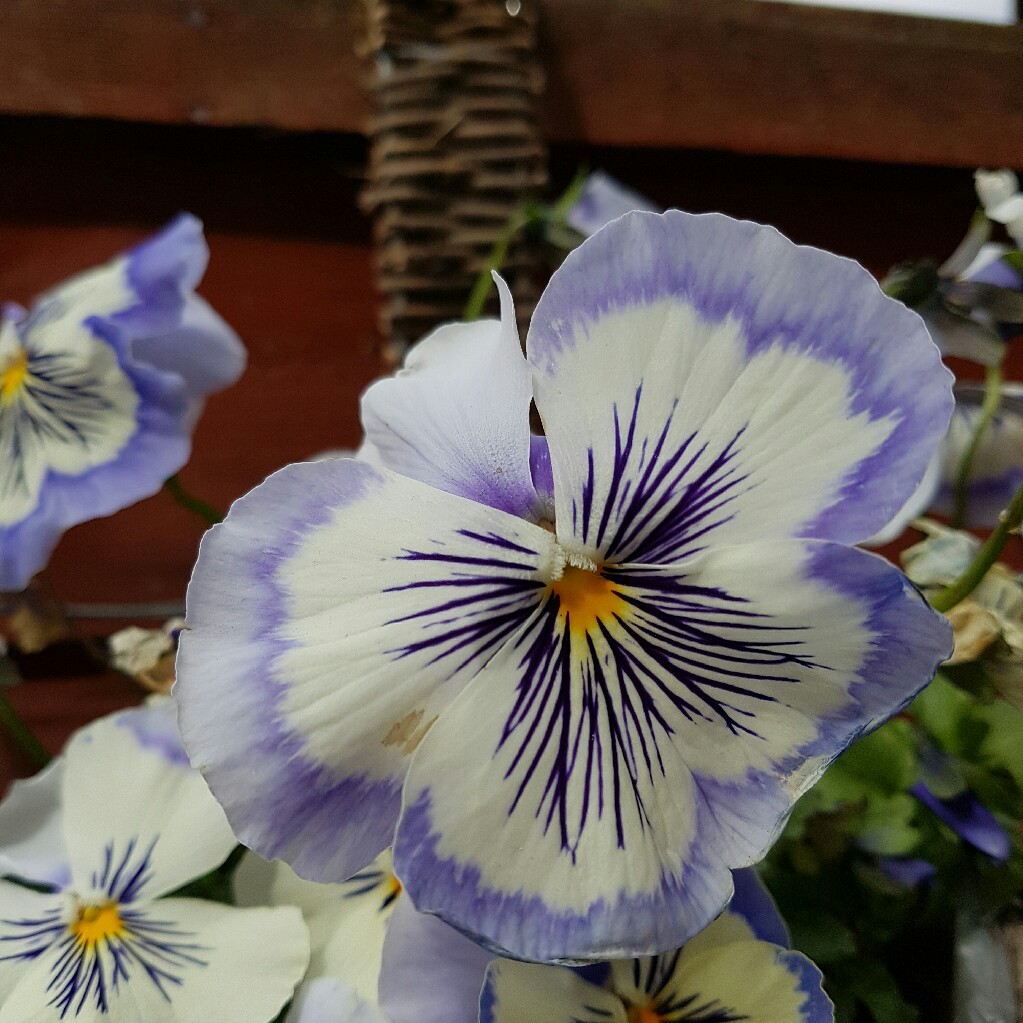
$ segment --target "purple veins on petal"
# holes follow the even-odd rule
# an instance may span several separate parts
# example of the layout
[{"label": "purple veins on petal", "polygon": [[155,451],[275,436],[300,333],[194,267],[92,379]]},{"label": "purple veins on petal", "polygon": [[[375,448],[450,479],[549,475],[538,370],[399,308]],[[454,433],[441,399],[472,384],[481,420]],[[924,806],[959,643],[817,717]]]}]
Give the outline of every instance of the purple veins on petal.
[{"label": "purple veins on petal", "polygon": [[[745,610],[742,599],[675,577],[657,576],[655,571],[607,568],[603,574],[608,586],[597,598],[608,603],[604,615],[575,623],[565,607],[578,597],[558,594],[559,582],[515,640],[520,682],[497,749],[510,745],[514,750],[504,774],[517,785],[508,813],[514,813],[538,770],[549,770],[535,814],[545,831],[556,825],[563,849],[573,854],[590,815],[613,814],[620,849],[627,845],[623,801],[628,801],[645,831],[651,824],[639,784],[640,776],[651,782],[666,773],[661,745],[673,742],[679,721],[717,720],[733,734],[758,738],[755,710],[737,705],[737,697],[760,704],[776,702],[777,694],[755,688],[756,683],[782,687],[798,680],[784,670],[787,665],[818,667],[794,627],[776,627],[768,617]],[[582,784],[577,821],[568,822],[571,785]],[[541,766],[552,749],[555,753],[547,769]]]},{"label": "purple veins on petal", "polygon": [[[668,444],[676,402],[657,438],[636,440],[643,387],[637,389],[627,427],[623,428],[617,405],[613,406],[614,436],[610,480],[598,521],[590,525],[595,516],[595,451],[591,447],[587,454],[587,477],[583,480],[579,508],[573,500],[573,527],[582,542],[603,552],[604,559],[611,562],[630,561],[656,565],[680,560],[704,549],[697,542],[730,518],[726,507],[743,493],[749,476],[735,465],[745,427],[740,428],[716,454],[710,454],[710,441],[700,439],[698,431],[689,432],[679,444]],[[617,526],[608,533],[613,520]]]}]

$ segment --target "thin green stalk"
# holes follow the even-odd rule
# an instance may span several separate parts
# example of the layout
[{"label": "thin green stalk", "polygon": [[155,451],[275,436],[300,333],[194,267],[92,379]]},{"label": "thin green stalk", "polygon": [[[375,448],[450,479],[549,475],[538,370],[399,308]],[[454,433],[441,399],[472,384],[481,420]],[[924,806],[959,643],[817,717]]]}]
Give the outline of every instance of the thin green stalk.
[{"label": "thin green stalk", "polygon": [[1019,531],[1023,518],[1023,486],[1021,486],[1006,509],[1001,513],[998,525],[977,553],[971,563],[958,579],[931,598],[930,603],[935,610],[945,613],[954,607],[974,590],[997,560],[1012,533]]},{"label": "thin green stalk", "polygon": [[954,506],[951,520],[954,528],[962,529],[966,522],[969,487],[972,476],[974,460],[985,433],[998,409],[1001,400],[1002,380],[1002,371],[1000,365],[987,368],[985,384],[985,392],[981,410],[968,445],[964,451],[957,470],[955,488]]},{"label": "thin green stalk", "polygon": [[486,266],[478,275],[464,309],[462,318],[467,321],[479,318],[485,306],[487,297],[493,286],[492,271],[500,270],[506,259],[512,242],[528,221],[524,211],[519,209],[511,218],[492,248]]},{"label": "thin green stalk", "polygon": [[178,476],[174,475],[167,479],[164,484],[165,489],[180,506],[202,518],[209,525],[215,525],[223,520],[223,515],[211,505],[187,492],[183,486]]},{"label": "thin green stalk", "polygon": [[49,763],[51,758],[37,737],[13,707],[4,692],[0,688],[0,723],[15,742],[24,752],[37,770],[41,769]]}]

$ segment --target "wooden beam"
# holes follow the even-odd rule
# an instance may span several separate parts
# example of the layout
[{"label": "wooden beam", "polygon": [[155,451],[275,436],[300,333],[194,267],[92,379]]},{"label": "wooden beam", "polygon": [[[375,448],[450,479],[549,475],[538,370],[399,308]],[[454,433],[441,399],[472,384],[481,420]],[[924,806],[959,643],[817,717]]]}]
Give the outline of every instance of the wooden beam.
[{"label": "wooden beam", "polygon": [[997,26],[748,0],[660,0],[652,3],[549,0],[545,5],[550,49],[547,124],[552,134],[607,144],[728,149],[743,152],[821,156],[954,165],[1020,166],[1023,154],[1023,26]]},{"label": "wooden beam", "polygon": [[[955,165],[1023,165],[1023,26],[1005,27],[742,0],[542,0],[548,88],[543,110],[543,126],[551,140],[626,146],[695,148]],[[216,125],[263,125],[288,130],[365,131],[369,113],[360,0],[0,0],[0,111],[114,118],[167,123],[198,122]]]},{"label": "wooden beam", "polygon": [[104,117],[165,123],[192,122],[223,126],[262,125],[291,130],[363,131],[370,111],[369,100],[361,79],[366,66],[355,56],[362,32],[356,0],[0,0],[0,107],[4,112]]}]

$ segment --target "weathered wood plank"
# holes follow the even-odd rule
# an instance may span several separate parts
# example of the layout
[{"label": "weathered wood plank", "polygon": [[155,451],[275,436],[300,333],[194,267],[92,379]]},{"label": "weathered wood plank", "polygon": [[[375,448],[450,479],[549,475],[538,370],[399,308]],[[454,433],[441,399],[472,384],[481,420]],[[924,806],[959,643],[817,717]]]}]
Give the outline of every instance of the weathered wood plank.
[{"label": "weathered wood plank", "polygon": [[[739,0],[542,0],[548,89],[543,112],[544,129],[552,140],[635,146],[685,147],[969,166],[1023,164],[1023,29]],[[176,123],[189,121],[221,125],[265,125],[290,130],[364,131],[369,113],[359,0],[0,0],[0,110]]]}]

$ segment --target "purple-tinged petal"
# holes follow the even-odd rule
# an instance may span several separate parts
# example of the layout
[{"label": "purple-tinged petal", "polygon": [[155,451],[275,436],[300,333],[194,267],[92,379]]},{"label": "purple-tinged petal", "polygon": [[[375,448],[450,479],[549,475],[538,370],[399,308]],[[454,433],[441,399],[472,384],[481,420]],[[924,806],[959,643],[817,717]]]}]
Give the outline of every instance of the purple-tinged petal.
[{"label": "purple-tinged petal", "polygon": [[[970,524],[980,527],[993,527],[1023,482],[1023,384],[1013,381],[1002,385],[1002,400],[999,408],[985,430],[974,456],[968,494],[967,513]],[[953,505],[955,484],[963,455],[973,436],[981,413],[982,389],[968,384],[956,388],[957,404],[947,435],[941,449],[942,467],[942,484],[936,496],[935,509],[942,513],[948,513]]]},{"label": "purple-tinged petal", "polygon": [[728,912],[739,915],[749,926],[754,936],[759,940],[769,942],[788,949],[791,943],[788,929],[772,897],[752,867],[732,871],[734,892],[733,897],[728,906]]},{"label": "purple-tinged petal", "polygon": [[236,382],[246,366],[247,353],[236,333],[203,298],[193,294],[187,296],[178,324],[166,333],[136,339],[131,345],[134,358],[158,369],[175,372],[183,378],[190,397],[201,399]]},{"label": "purple-tinged petal", "polygon": [[411,349],[402,371],[371,386],[362,397],[362,417],[367,439],[383,466],[442,490],[527,519],[537,520],[543,511],[530,474],[529,406],[532,398],[530,372],[521,350],[510,293],[498,277],[502,306],[502,320],[443,325]]},{"label": "purple-tinged petal", "polygon": [[0,805],[0,875],[8,875],[34,882],[60,887],[66,885],[71,876],[61,823],[61,792],[64,770],[64,758],[57,758],[32,778],[15,782]]},{"label": "purple-tinged petal", "polygon": [[909,703],[952,649],[950,629],[889,562],[858,550],[818,541],[775,541],[716,550],[673,570],[620,565],[591,581],[565,574],[581,590],[574,594],[558,581],[528,626],[510,640],[450,705],[423,740],[411,761],[394,848],[396,870],[419,909],[439,915],[477,940],[516,958],[585,960],[649,954],[677,947],[709,923],[729,900],[733,884],[729,870],[756,862],[770,846],[795,801],[848,743]]},{"label": "purple-tinged petal", "polygon": [[186,748],[226,810],[241,841],[267,858],[281,858],[309,880],[340,881],[366,865],[391,841],[409,757],[447,704],[533,612],[543,588],[539,570],[553,557],[554,537],[540,527],[360,461],[341,459],[289,466],[234,504],[226,520],[205,535],[188,593],[188,630],[181,636],[176,690]]},{"label": "purple-tinged petal", "polygon": [[542,295],[530,327],[526,350],[534,371],[534,396],[550,446],[554,471],[559,539],[599,560],[671,563],[714,543],[741,543],[749,536],[801,536],[855,542],[870,536],[891,519],[920,481],[951,414],[950,376],[917,315],[882,294],[873,278],[855,262],[794,245],[773,229],[712,214],[696,216],[670,211],[663,215],[629,213],[600,231],[568,256]]},{"label": "purple-tinged petal", "polygon": [[937,875],[937,868],[928,861],[920,858],[887,856],[878,859],[878,865],[882,873],[889,879],[902,886],[914,888],[927,886],[931,884]]},{"label": "purple-tinged petal", "polygon": [[566,215],[566,223],[580,234],[590,236],[612,221],[631,211],[661,212],[661,208],[641,194],[619,182],[606,172],[598,170],[589,174],[577,199]]},{"label": "purple-tinged petal", "polygon": [[949,827],[962,839],[998,863],[1005,863],[1011,851],[1011,841],[1007,833],[994,816],[972,792],[966,790],[951,798],[939,799],[924,783],[916,783],[909,791],[940,820]]},{"label": "purple-tinged petal", "polygon": [[476,1023],[479,1016],[480,995],[491,954],[437,918],[416,912],[408,899],[401,899],[395,907],[385,938],[379,986],[379,1006],[390,1023]]},{"label": "purple-tinged petal", "polygon": [[532,435],[530,439],[530,472],[535,490],[542,500],[549,515],[553,520],[554,510],[554,492],[553,471],[551,463],[549,447],[544,436]]},{"label": "purple-tinged petal", "polygon": [[105,266],[80,274],[40,297],[29,313],[6,307],[0,331],[0,551],[0,591],[21,590],[44,564],[63,531],[80,522],[107,515],[154,493],[189,457],[191,432],[204,395],[237,378],[245,357],[235,334],[191,291],[206,265],[207,253],[199,221],[184,215],[158,235]]},{"label": "purple-tinged petal", "polygon": [[1009,250],[1006,245],[989,244],[983,246],[973,261],[963,272],[961,276],[965,280],[992,285],[1017,291],[1023,290],[1023,276],[1006,262],[1003,258]]},{"label": "purple-tinged petal", "polygon": [[20,385],[0,402],[0,592],[21,590],[44,564],[63,531],[74,524],[110,514],[158,491],[165,480],[186,462],[191,446],[185,422],[189,405],[182,378],[134,362],[120,333],[108,323],[95,319],[86,322],[37,320],[32,330],[21,330],[7,354],[0,343],[0,363],[27,354],[27,372]]}]

